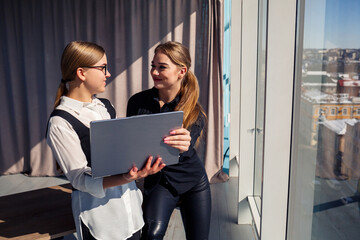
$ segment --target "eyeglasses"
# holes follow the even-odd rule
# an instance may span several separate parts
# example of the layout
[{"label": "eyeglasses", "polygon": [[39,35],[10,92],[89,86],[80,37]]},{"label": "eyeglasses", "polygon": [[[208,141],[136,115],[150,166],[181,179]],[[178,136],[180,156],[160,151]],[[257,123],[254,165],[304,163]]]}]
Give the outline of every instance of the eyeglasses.
[{"label": "eyeglasses", "polygon": [[104,65],[100,66],[82,66],[82,68],[92,68],[100,70],[106,75],[108,71],[107,65]]}]

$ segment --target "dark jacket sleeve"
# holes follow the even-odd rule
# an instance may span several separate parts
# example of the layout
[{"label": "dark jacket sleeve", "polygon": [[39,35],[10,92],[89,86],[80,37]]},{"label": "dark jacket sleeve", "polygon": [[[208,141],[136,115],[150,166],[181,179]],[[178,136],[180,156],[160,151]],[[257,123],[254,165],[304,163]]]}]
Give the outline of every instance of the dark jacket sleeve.
[{"label": "dark jacket sleeve", "polygon": [[132,116],[137,115],[137,110],[135,97],[133,95],[128,101],[127,105],[127,109],[126,116],[128,117]]},{"label": "dark jacket sleeve", "polygon": [[195,152],[195,145],[198,139],[201,135],[201,133],[203,130],[205,126],[206,122],[206,118],[201,112],[196,122],[188,129],[190,132],[191,140],[190,145],[188,151],[182,153],[180,156],[185,157],[191,157]]}]

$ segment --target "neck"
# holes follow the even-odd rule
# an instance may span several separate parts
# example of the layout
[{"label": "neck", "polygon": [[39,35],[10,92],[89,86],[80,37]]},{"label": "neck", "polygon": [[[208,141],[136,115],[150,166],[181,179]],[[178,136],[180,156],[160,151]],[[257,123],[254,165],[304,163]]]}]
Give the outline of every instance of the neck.
[{"label": "neck", "polygon": [[76,79],[73,81],[69,82],[69,90],[67,96],[73,99],[83,102],[92,102],[92,98],[93,94],[84,86],[83,82],[77,79]]},{"label": "neck", "polygon": [[164,104],[170,102],[174,100],[178,93],[179,89],[172,90],[166,89],[163,89],[159,90],[159,98],[160,102],[163,102]]},{"label": "neck", "polygon": [[82,91],[78,91],[77,89],[73,89],[68,91],[67,97],[83,102],[92,102],[92,95],[90,93]]}]

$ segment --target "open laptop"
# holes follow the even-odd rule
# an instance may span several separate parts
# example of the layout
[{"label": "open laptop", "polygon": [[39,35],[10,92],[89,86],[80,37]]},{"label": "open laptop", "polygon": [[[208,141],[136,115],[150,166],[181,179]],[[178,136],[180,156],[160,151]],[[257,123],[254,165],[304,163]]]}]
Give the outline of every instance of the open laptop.
[{"label": "open laptop", "polygon": [[163,138],[170,135],[170,130],[182,127],[183,115],[182,111],[171,112],[147,115],[141,115],[124,118],[92,121],[90,124],[91,160],[92,175],[94,178],[125,173],[129,171],[135,163],[139,170],[143,167],[149,155],[154,156],[153,163],[156,159],[156,156],[161,156],[164,163],[169,165],[178,163],[179,155],[179,150],[169,146],[163,142]]}]

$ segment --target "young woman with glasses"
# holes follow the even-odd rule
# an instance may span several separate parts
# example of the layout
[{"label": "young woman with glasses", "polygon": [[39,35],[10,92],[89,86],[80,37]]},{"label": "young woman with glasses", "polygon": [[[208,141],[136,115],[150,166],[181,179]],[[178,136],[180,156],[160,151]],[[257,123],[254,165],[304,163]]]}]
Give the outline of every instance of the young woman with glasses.
[{"label": "young woman with glasses", "polygon": [[[116,117],[115,111],[109,100],[98,98],[94,95],[105,91],[106,81],[111,75],[107,68],[107,59],[104,49],[95,43],[75,41],[69,43],[64,49],[61,62],[62,79],[57,92],[54,110],[49,119],[47,133],[47,141],[53,152],[59,166],[73,187],[72,198],[72,207],[78,239],[139,239],[140,231],[144,224],[141,207],[142,197],[140,190],[136,186],[134,180],[159,172],[165,165],[161,161],[160,156],[151,167],[152,156],[147,161],[146,166],[139,170],[134,166],[128,173],[95,179],[90,176],[91,170],[89,127],[91,121],[112,118]],[[187,149],[190,143],[189,132],[185,129],[177,129],[174,134],[169,136],[170,141],[169,145],[181,150]],[[171,142],[176,140],[176,145]]]},{"label": "young woman with glasses", "polygon": [[186,240],[199,240],[208,239],[211,210],[211,194],[207,175],[202,162],[196,152],[195,147],[203,131],[206,121],[206,116],[198,101],[199,95],[199,88],[197,78],[190,70],[191,62],[189,51],[184,45],[176,42],[168,42],[156,46],[150,73],[154,82],[153,88],[136,94],[129,99],[127,109],[127,116],[184,110],[183,126],[191,132],[191,144],[188,150],[181,153],[178,164],[166,166],[159,173],[146,177],[144,183],[144,202],[143,206],[145,225],[143,229],[141,239],[163,239],[167,228],[170,217],[175,207],[179,206],[186,234]]}]

